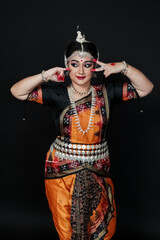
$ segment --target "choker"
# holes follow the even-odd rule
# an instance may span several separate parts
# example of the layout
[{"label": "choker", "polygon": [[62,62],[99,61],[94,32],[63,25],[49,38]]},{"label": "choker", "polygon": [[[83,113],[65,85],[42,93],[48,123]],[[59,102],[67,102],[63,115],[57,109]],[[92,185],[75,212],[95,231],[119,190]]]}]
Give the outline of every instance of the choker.
[{"label": "choker", "polygon": [[80,92],[76,90],[73,86],[72,84],[71,86],[72,92],[74,92],[80,95],[90,94],[88,93],[92,92],[92,90],[91,86],[90,86],[88,91],[86,92]]}]

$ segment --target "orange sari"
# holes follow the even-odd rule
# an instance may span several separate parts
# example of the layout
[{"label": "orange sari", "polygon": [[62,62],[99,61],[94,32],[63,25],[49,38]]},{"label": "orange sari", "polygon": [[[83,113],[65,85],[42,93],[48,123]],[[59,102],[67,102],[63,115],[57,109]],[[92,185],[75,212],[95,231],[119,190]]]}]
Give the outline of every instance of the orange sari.
[{"label": "orange sari", "polygon": [[[50,150],[47,152],[45,167],[45,186],[46,194],[53,218],[54,223],[59,236],[60,240],[107,240],[111,239],[115,232],[116,226],[116,209],[114,197],[114,187],[111,179],[109,176],[110,162],[109,157],[103,157],[93,162],[84,162],[77,159],[65,158],[56,155],[57,151],[52,143]],[[69,101],[65,86],[40,86],[30,93],[28,100],[51,106],[52,108],[56,107],[60,112],[58,116],[60,135],[57,137],[66,144],[75,144],[84,145],[101,144],[105,141],[110,105],[113,100],[119,101],[123,100],[125,101],[132,98],[136,98],[133,86],[127,83],[122,85],[118,84],[114,86],[110,85],[107,90],[105,85],[95,86],[97,103],[94,109],[93,122],[92,126],[88,132],[83,135],[78,129],[76,125],[76,119]],[[79,119],[82,129],[86,129],[88,125],[91,109],[91,94],[75,102]],[[65,146],[62,151],[65,155],[66,150]],[[108,98],[108,92],[110,95]]]},{"label": "orange sari", "polygon": [[[49,206],[51,210],[55,227],[59,235],[60,240],[70,240],[72,235],[72,228],[70,223],[71,213],[71,207],[73,190],[76,176],[76,174],[73,174],[62,178],[56,179],[45,180],[45,184],[46,194],[48,200]],[[113,185],[111,178],[105,178],[106,183],[107,183],[111,186],[112,190],[113,202],[113,208],[115,209],[112,217],[106,228],[108,228],[108,232],[105,235],[103,239],[107,240],[111,239],[115,232],[116,226],[116,210],[114,198]],[[93,213],[90,217],[88,228],[92,229],[91,228],[91,224],[95,223],[95,226],[98,226],[98,222],[96,218],[96,214],[102,211],[101,203],[100,203],[96,210]],[[101,202],[106,200],[104,196],[103,196],[101,200]],[[97,239],[101,239],[100,235]],[[94,231],[94,228],[91,230]],[[100,234],[103,235],[103,232]],[[104,232],[106,231],[104,228]]]},{"label": "orange sari", "polygon": [[[114,234],[116,226],[116,210],[114,198],[114,190],[111,178],[97,175],[98,170],[100,171],[102,163],[98,162],[96,167],[88,164],[83,164],[72,170],[66,170],[59,175],[57,179],[45,179],[45,186],[47,199],[52,213],[55,226],[61,240],[81,239],[104,239],[109,240]],[[84,136],[82,132],[79,132],[76,126],[76,119],[74,115],[70,116],[70,143],[90,144],[101,143],[102,137],[103,115],[102,117],[99,100],[97,104],[95,107],[94,122],[93,126]],[[87,129],[91,109],[82,107],[89,98],[89,97],[76,101],[77,107],[79,109],[78,116],[82,129]],[[59,167],[62,165],[67,164],[67,160],[60,162],[55,155],[56,148],[52,152],[48,151],[46,159],[52,159],[52,167],[57,165]],[[66,116],[67,112],[70,108],[70,106],[62,112],[61,117],[62,121]],[[61,134],[60,138],[63,139],[65,130],[62,123],[61,128]],[[46,177],[50,174],[47,173],[47,168],[50,162],[46,162]],[[105,98],[100,100],[105,104]],[[106,162],[109,166],[109,157]],[[80,170],[75,173],[78,168]],[[98,198],[95,201],[94,198]],[[105,90],[103,93],[106,94]],[[66,175],[63,176],[64,172]]]}]

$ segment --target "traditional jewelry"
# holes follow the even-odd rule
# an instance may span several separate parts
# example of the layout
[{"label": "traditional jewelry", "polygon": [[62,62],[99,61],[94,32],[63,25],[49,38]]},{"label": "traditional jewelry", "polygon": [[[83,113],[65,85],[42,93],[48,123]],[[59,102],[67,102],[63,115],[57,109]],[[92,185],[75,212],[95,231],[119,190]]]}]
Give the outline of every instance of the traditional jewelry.
[{"label": "traditional jewelry", "polygon": [[104,71],[105,69],[105,65],[101,65],[101,67]]},{"label": "traditional jewelry", "polygon": [[128,64],[124,61],[122,61],[122,62],[124,66],[121,72],[122,74],[126,75],[128,72]]},{"label": "traditional jewelry", "polygon": [[[83,144],[69,143],[69,144],[63,141],[59,138],[56,138],[52,144],[50,148],[50,152],[52,155],[52,153],[55,148],[55,156],[59,157],[61,161],[64,160],[76,161],[77,160],[82,163],[87,162],[91,164],[92,164],[96,161],[100,160],[105,159],[108,157],[109,153],[107,141],[101,142],[103,143],[93,144]],[[51,162],[53,160],[47,160],[47,162]]]},{"label": "traditional jewelry", "polygon": [[87,40],[86,42],[85,36],[83,33],[83,37],[80,31],[79,30],[79,24],[77,27],[77,36],[76,41],[80,43],[88,42]]},{"label": "traditional jewelry", "polygon": [[[85,39],[85,35],[83,34],[82,36],[81,31],[78,30],[79,28],[79,26],[77,26],[77,35],[76,41],[80,43],[81,47],[81,49],[82,50],[73,52],[73,54],[67,58],[66,56],[66,52],[65,51],[64,58],[65,66],[67,67],[68,65],[67,64],[70,59],[77,55],[82,58],[86,58],[84,57],[89,56],[92,60],[94,57],[88,52],[84,51],[84,48],[83,43],[88,42],[90,42]],[[99,58],[99,52],[97,52],[98,58],[97,56],[97,61]]]},{"label": "traditional jewelry", "polygon": [[97,74],[94,72],[93,71],[92,77],[97,78]]},{"label": "traditional jewelry", "polygon": [[92,59],[94,58],[89,52],[83,51],[74,51],[67,59],[65,55],[64,58],[66,68],[68,65],[67,64],[69,60],[76,56],[78,56],[82,58],[85,58],[87,56]]},{"label": "traditional jewelry", "polygon": [[80,92],[76,90],[73,86],[72,84],[71,86],[72,92],[74,92],[80,95],[82,95],[89,94],[92,90],[91,91],[91,86],[90,86],[88,91],[86,92]]},{"label": "traditional jewelry", "polygon": [[47,78],[44,76],[45,72],[45,71],[44,69],[41,73],[42,80],[42,84],[44,82],[48,82]]},{"label": "traditional jewelry", "polygon": [[94,87],[91,86],[92,98],[91,104],[91,108],[90,117],[87,129],[85,130],[83,130],[80,124],[78,115],[75,102],[73,99],[72,92],[72,90],[71,85],[68,89],[69,96],[71,104],[71,106],[73,110],[73,114],[74,114],[76,119],[75,122],[76,120],[76,125],[80,133],[81,131],[83,134],[83,135],[89,131],[93,123],[94,107],[95,109],[96,101],[96,92],[94,88]]}]

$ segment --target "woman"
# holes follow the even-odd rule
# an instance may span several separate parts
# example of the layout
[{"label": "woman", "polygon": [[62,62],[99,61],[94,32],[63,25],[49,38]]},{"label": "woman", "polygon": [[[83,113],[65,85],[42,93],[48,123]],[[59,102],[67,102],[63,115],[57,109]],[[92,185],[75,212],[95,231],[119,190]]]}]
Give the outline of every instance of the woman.
[{"label": "woman", "polygon": [[[116,225],[116,212],[113,183],[109,175],[110,162],[106,137],[107,125],[109,118],[110,107],[115,102],[136,98],[137,94],[141,97],[145,96],[152,91],[153,85],[147,77],[141,72],[124,61],[115,63],[104,63],[97,60],[99,55],[98,51],[94,44],[85,40],[85,39],[78,30],[76,40],[69,45],[65,53],[65,60],[66,68],[55,67],[36,75],[23,79],[12,86],[11,91],[14,96],[19,99],[33,101],[50,106],[53,111],[56,111],[56,117],[55,122],[58,133],[57,137],[51,146],[47,154],[45,168],[45,184],[46,194],[53,217],[54,223],[59,235],[60,240],[66,240],[103,239],[107,240],[111,239],[114,234]],[[113,84],[104,84],[95,86],[91,86],[91,79],[94,72],[102,71],[106,78],[111,74],[121,72],[129,78],[130,82]],[[71,81],[71,85],[66,87],[62,84],[55,85],[41,84],[49,80],[56,82],[64,82],[64,71],[68,71]],[[95,68],[98,63],[99,68]]]}]

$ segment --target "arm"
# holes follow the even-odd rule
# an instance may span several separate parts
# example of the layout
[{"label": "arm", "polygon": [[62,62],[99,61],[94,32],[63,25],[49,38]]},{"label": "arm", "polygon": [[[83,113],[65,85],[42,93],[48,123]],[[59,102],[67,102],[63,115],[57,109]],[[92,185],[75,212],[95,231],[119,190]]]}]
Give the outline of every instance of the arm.
[{"label": "arm", "polygon": [[132,84],[137,91],[140,97],[143,97],[147,95],[152,91],[153,87],[153,83],[139,70],[130,65],[128,65],[128,71],[126,75],[130,80]]},{"label": "arm", "polygon": [[[128,65],[128,71],[126,75],[130,80],[132,84],[137,91],[140,97],[144,97],[145,96],[151,92],[153,88],[153,83],[139,70],[130,65]],[[102,67],[94,69],[93,71],[104,71],[105,78],[106,76],[107,78],[110,74],[115,73],[119,73],[123,70],[124,66],[125,65],[121,62],[113,63],[106,64],[99,61],[95,61]]]},{"label": "arm", "polygon": [[[31,76],[23,79],[13,85],[10,90],[11,90],[12,95],[18,99],[22,100],[26,100],[28,96],[29,93],[33,91],[32,90],[43,82],[42,75],[40,74],[36,74],[38,75]],[[46,71],[45,70],[44,76],[46,80],[46,81],[51,80],[57,82],[63,82],[64,80],[64,71],[68,69],[64,68],[55,67],[55,68],[50,69]]]}]

